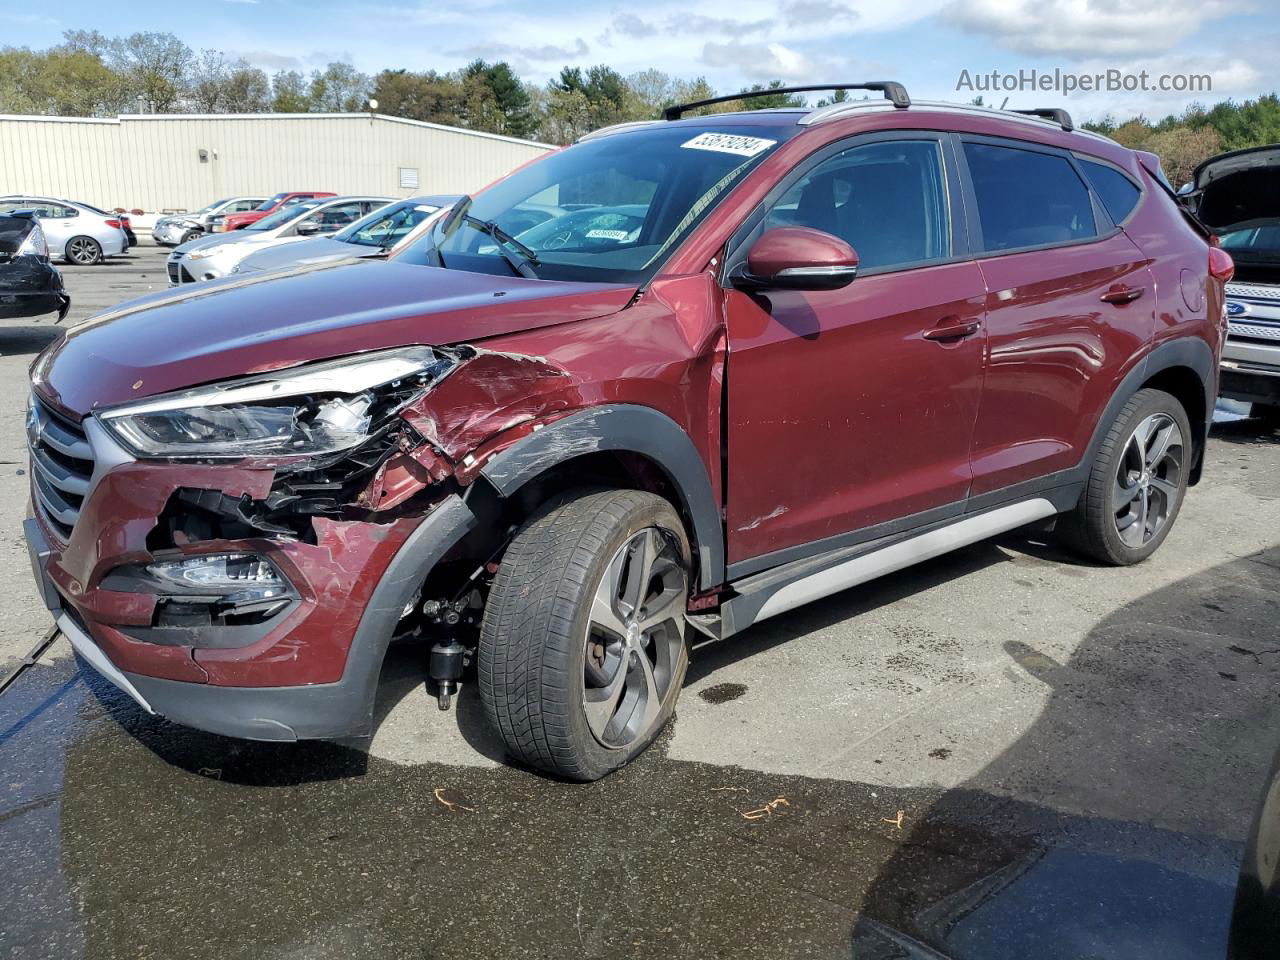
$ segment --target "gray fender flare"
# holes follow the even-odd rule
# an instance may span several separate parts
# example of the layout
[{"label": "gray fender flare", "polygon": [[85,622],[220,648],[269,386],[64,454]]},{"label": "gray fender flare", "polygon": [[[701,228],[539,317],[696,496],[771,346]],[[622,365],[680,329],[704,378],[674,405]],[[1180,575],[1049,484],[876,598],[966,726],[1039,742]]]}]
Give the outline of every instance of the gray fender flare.
[{"label": "gray fender flare", "polygon": [[[1217,368],[1212,350],[1204,340],[1192,336],[1164,342],[1154,349],[1123,378],[1110,399],[1094,430],[1086,455],[1081,462],[1080,469],[1085,476],[1093,463],[1105,436],[1123,406],[1140,388],[1145,381],[1165,370],[1177,367],[1191,368],[1200,378],[1205,397],[1204,423],[1205,433],[1199,439],[1198,457],[1202,459],[1217,397]],[[1192,468],[1198,474],[1200,464],[1198,459]]]},{"label": "gray fender flare", "polygon": [[659,465],[677,492],[693,527],[694,546],[699,560],[701,585],[704,590],[721,584],[724,576],[724,541],[719,508],[704,462],[687,433],[671,418],[652,408],[635,405],[608,405],[572,414],[524,437],[492,458],[479,473],[504,497],[509,497],[527,483],[550,468],[578,456],[604,451],[636,453]]}]

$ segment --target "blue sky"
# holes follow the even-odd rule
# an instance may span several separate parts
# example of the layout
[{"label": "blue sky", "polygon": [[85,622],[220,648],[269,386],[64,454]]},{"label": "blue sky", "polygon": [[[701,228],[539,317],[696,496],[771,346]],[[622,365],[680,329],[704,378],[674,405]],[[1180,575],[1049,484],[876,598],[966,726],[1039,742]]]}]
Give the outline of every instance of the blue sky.
[{"label": "blue sky", "polygon": [[63,29],[96,29],[110,35],[143,30],[172,31],[192,47],[221,49],[268,69],[308,69],[342,58],[371,73],[386,67],[450,70],[477,56],[510,61],[525,78],[542,82],[566,64],[606,63],[625,73],[653,66],[679,76],[703,75],[724,91],[776,77],[795,82],[889,78],[903,81],[916,99],[968,100],[975,91],[956,90],[960,76],[1034,69],[1089,74],[1111,70],[1152,75],[1194,73],[1212,76],[1213,92],[1003,92],[985,97],[1015,107],[1064,105],[1081,117],[1144,112],[1153,117],[1180,110],[1190,102],[1250,97],[1280,88],[1280,71],[1274,51],[1280,46],[1280,10],[1273,0],[1114,0],[917,0],[908,8],[883,0],[652,0],[643,3],[492,0],[357,3],[347,0],[205,0],[200,3],[79,1],[13,5],[0,12],[0,43],[39,48],[59,42]]}]

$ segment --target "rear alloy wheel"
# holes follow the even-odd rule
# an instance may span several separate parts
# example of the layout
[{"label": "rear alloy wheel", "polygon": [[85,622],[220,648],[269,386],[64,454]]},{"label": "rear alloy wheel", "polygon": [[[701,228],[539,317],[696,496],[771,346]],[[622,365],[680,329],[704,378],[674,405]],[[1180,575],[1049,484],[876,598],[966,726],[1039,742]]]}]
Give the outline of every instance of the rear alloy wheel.
[{"label": "rear alloy wheel", "polygon": [[1123,566],[1141,561],[1155,551],[1171,529],[1186,492],[1193,452],[1190,427],[1185,410],[1173,396],[1158,390],[1144,389],[1135,394],[1120,412],[1099,449],[1083,493],[1074,511],[1063,516],[1059,526],[1063,537],[1077,550],[1104,563]]},{"label": "rear alloy wheel", "polygon": [[65,257],[68,263],[76,265],[91,265],[99,263],[103,259],[102,248],[95,239],[85,236],[76,236],[67,241],[65,249]]},{"label": "rear alloy wheel", "polygon": [[596,780],[638,755],[654,740],[672,714],[687,667],[686,611],[689,589],[689,546],[680,520],[665,499],[639,491],[615,490],[571,495],[543,509],[517,533],[502,560],[484,614],[478,659],[479,690],[488,717],[514,759],[554,775],[581,781]]}]

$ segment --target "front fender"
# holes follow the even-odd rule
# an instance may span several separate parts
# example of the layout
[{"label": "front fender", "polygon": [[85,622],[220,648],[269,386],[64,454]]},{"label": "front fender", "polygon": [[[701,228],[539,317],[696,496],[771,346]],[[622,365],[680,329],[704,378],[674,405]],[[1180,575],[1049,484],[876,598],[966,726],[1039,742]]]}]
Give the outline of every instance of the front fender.
[{"label": "front fender", "polygon": [[576,457],[599,452],[626,452],[642,455],[658,465],[678,492],[683,507],[692,524],[694,544],[699,559],[701,588],[708,589],[724,582],[724,538],[718,506],[705,464],[690,437],[674,420],[652,408],[634,405],[607,405],[571,414],[523,437],[489,459],[479,473],[505,497],[509,497],[529,481],[557,465]]}]

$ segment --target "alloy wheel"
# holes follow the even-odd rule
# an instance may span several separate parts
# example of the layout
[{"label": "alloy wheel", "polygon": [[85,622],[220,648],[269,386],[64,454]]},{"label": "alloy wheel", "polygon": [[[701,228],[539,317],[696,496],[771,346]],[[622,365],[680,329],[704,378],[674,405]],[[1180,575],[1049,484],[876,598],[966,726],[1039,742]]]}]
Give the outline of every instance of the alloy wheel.
[{"label": "alloy wheel", "polygon": [[1155,413],[1142,420],[1125,445],[1115,479],[1114,501],[1116,530],[1122,542],[1130,547],[1139,548],[1150,542],[1167,524],[1176,511],[1184,465],[1184,443],[1180,428],[1173,418],[1163,413]]},{"label": "alloy wheel", "polygon": [[625,749],[652,728],[682,674],[687,653],[685,645],[685,615],[688,593],[688,577],[675,539],[658,527],[647,527],[626,540],[609,562],[594,595],[586,637],[582,701],[589,728],[598,742],[609,749]]},{"label": "alloy wheel", "polygon": [[100,256],[100,249],[95,241],[90,238],[82,237],[75,237],[67,243],[67,254],[71,260],[80,265],[90,265],[96,263]]}]

